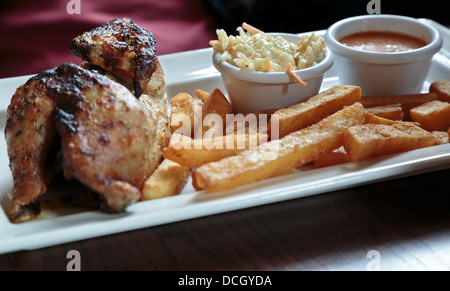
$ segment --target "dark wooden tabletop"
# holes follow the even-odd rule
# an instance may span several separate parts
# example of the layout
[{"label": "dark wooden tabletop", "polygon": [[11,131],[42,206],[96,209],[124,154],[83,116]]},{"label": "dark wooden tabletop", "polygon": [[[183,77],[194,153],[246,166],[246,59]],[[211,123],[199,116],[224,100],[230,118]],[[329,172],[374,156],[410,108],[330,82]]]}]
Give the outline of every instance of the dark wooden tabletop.
[{"label": "dark wooden tabletop", "polygon": [[[367,185],[339,191],[236,211],[71,243],[30,251],[22,251],[0,255],[0,270],[66,270],[76,257],[80,270],[179,270],[183,271],[204,270],[244,271],[253,270],[450,270],[450,191],[448,185],[450,170],[436,172]],[[72,250],[76,251],[77,256],[70,256]]]}]

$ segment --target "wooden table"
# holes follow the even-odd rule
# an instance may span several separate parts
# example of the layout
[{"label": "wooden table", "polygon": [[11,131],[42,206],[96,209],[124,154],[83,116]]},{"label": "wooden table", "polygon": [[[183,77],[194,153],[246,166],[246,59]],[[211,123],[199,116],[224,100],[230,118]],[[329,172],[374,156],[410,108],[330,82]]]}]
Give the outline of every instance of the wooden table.
[{"label": "wooden table", "polygon": [[65,270],[71,260],[66,257],[70,250],[76,250],[79,254],[80,270],[179,270],[183,271],[204,270],[364,270],[370,269],[393,270],[450,270],[450,199],[448,183],[450,169],[426,174],[367,185],[340,191],[185,221],[31,251],[23,251],[0,255],[0,270]]}]

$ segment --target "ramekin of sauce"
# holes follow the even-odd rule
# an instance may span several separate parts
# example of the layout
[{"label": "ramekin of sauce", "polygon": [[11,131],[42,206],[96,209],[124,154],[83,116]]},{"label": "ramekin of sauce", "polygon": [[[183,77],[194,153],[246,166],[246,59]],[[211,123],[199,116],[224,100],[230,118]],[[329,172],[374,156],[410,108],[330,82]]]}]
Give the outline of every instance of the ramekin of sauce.
[{"label": "ramekin of sauce", "polygon": [[386,52],[390,53],[395,52],[402,52],[420,48],[425,46],[428,44],[423,39],[401,33],[382,31],[368,31],[366,32],[359,32],[344,37],[339,40],[342,44],[356,49],[375,52]]},{"label": "ramekin of sauce", "polygon": [[339,77],[339,82],[343,84],[360,86],[364,95],[394,95],[419,93],[422,89],[431,64],[432,58],[441,48],[443,43],[442,37],[437,29],[425,21],[408,17],[396,15],[365,15],[345,19],[333,24],[327,31],[325,39],[327,45],[335,55],[335,63],[334,67]]}]

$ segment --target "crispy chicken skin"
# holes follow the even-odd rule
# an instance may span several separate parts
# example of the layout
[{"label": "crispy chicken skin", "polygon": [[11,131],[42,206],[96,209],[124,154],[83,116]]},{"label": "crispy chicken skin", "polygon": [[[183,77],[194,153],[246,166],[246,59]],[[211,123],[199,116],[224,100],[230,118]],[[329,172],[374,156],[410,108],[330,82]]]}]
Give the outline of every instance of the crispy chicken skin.
[{"label": "crispy chicken skin", "polygon": [[114,20],[74,38],[69,50],[86,61],[79,66],[72,64],[63,64],[57,67],[40,73],[18,88],[10,103],[5,131],[7,147],[14,184],[12,202],[9,217],[12,222],[28,221],[40,213],[39,196],[46,193],[54,175],[61,169],[66,179],[76,179],[91,190],[99,194],[102,210],[109,212],[119,212],[140,199],[142,186],[162,160],[161,151],[168,145],[170,137],[170,119],[169,104],[165,89],[164,73],[155,52],[155,42],[151,33],[139,27],[127,18]]},{"label": "crispy chicken skin", "polygon": [[140,191],[145,181],[153,171],[153,160],[150,155],[154,141],[156,122],[138,100],[123,86],[97,73],[85,70],[77,66],[68,64],[58,67],[55,71],[59,79],[59,84],[64,87],[53,97],[57,100],[56,129],[60,137],[63,156],[62,161],[65,178],[76,178],[86,186],[100,194],[103,199],[102,208],[107,211],[117,212],[140,199]]},{"label": "crispy chicken skin", "polygon": [[[171,134],[170,129],[170,121],[169,102],[166,93],[164,75],[162,68],[158,60],[157,61],[156,70],[152,75],[143,92],[138,99],[146,109],[148,113],[153,119],[157,121],[155,141],[152,146],[152,153],[148,155],[152,157],[152,163],[151,168],[156,168],[162,160],[162,151],[169,143]],[[132,90],[127,83],[114,74],[99,67],[86,62],[79,65],[83,68],[101,73],[111,79],[122,84]]]},{"label": "crispy chicken skin", "polygon": [[151,156],[154,142],[156,123],[145,107],[133,95],[127,88],[97,73],[86,70],[72,64],[64,64],[56,68],[45,71],[32,78],[16,91],[8,108],[7,125],[5,131],[8,152],[14,183],[12,206],[9,213],[10,218],[14,223],[28,220],[38,213],[37,198],[45,192],[56,168],[51,161],[55,159],[56,151],[51,151],[59,136],[62,153],[62,166],[65,177],[69,179],[76,178],[86,186],[99,194],[102,199],[102,207],[105,211],[118,212],[141,198],[140,190],[143,184],[153,171],[155,166]]},{"label": "crispy chicken skin", "polygon": [[10,166],[14,184],[13,193],[13,202],[9,213],[11,220],[19,222],[29,220],[40,212],[40,208],[36,198],[47,191],[48,185],[54,174],[55,168],[50,157],[56,134],[55,119],[55,102],[48,94],[48,89],[45,79],[40,76],[36,76],[17,89],[7,110],[7,119],[5,131],[5,136]]},{"label": "crispy chicken skin", "polygon": [[132,84],[133,89],[136,97],[139,97],[143,92],[150,78],[155,71],[157,66],[157,62],[155,40],[152,33],[145,29],[139,27],[129,18],[113,20],[73,39],[69,49],[73,54],[92,64],[112,72],[126,82]]},{"label": "crispy chicken skin", "polygon": [[141,28],[128,18],[116,19],[74,38],[70,46],[70,51],[84,60],[82,67],[91,70],[95,70],[111,79],[120,83],[129,88],[147,109],[152,118],[157,121],[155,141],[152,150],[152,170],[161,162],[161,151],[168,145],[170,138],[170,121],[169,102],[166,95],[164,73],[160,63],[155,54],[156,50],[156,43],[152,34],[148,30]]},{"label": "crispy chicken skin", "polygon": [[157,60],[157,66],[155,71],[146,86],[143,93],[139,98],[139,100],[145,107],[152,118],[157,121],[155,137],[155,141],[152,148],[152,168],[156,168],[162,160],[162,152],[164,148],[168,146],[171,137],[170,124],[170,117],[169,102],[165,90],[165,82],[162,67]]}]

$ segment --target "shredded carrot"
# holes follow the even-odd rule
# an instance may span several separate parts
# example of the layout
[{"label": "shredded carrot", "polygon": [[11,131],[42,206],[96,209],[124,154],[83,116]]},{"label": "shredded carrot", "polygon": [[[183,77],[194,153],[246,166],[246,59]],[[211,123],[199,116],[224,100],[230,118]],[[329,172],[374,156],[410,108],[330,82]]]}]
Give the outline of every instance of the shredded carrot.
[{"label": "shredded carrot", "polygon": [[267,57],[265,59],[265,68],[266,72],[269,72],[271,68],[270,59],[271,58]]},{"label": "shredded carrot", "polygon": [[304,51],[307,45],[305,44],[307,40],[307,36],[305,34],[302,38],[300,47],[296,50],[296,52],[300,52]]},{"label": "shredded carrot", "polygon": [[227,42],[227,50],[230,54],[231,56],[236,57],[237,57],[237,53],[232,43],[231,42]]},{"label": "shredded carrot", "polygon": [[260,33],[264,34],[264,32],[244,22],[242,25],[242,29],[243,28],[248,31],[254,34],[256,34]]},{"label": "shredded carrot", "polygon": [[286,73],[290,76],[296,81],[303,86],[307,86],[307,84],[299,77],[295,74],[294,69],[291,63],[290,62],[287,66]]}]

